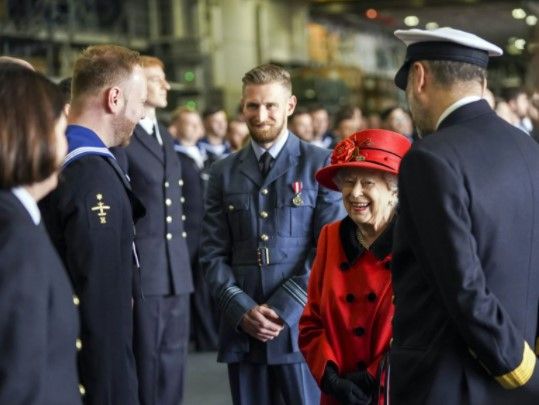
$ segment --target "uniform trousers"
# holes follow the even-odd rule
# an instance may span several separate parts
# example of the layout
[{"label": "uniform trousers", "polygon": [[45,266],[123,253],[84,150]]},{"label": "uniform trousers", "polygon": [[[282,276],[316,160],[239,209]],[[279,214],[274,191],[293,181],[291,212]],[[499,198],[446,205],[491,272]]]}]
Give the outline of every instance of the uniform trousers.
[{"label": "uniform trousers", "polygon": [[181,404],[184,388],[185,365],[188,351],[190,300],[189,293],[170,296],[148,296],[135,300],[134,348],[139,382],[140,405],[177,405]]},{"label": "uniform trousers", "polygon": [[320,391],[306,364],[307,363],[278,364],[274,365],[241,362],[227,364],[232,397],[234,405],[315,405],[320,403]]}]

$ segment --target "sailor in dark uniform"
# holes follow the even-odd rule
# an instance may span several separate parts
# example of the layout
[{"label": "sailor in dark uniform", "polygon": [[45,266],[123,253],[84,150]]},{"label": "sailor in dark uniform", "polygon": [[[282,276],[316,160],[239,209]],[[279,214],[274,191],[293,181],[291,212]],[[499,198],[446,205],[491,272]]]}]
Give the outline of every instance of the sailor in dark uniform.
[{"label": "sailor in dark uniform", "polygon": [[539,404],[539,375],[536,356],[538,332],[539,284],[539,199],[539,145],[520,131],[498,117],[482,97],[486,84],[486,69],[490,57],[502,54],[500,48],[472,34],[446,27],[430,31],[416,29],[397,31],[395,35],[408,45],[406,59],[395,79],[397,86],[406,91],[411,113],[423,139],[418,140],[402,161],[399,179],[399,213],[395,232],[392,270],[395,299],[394,334],[390,357],[390,395],[392,404],[471,404],[476,405]]},{"label": "sailor in dark uniform", "polygon": [[145,116],[136,126],[130,144],[125,148],[116,148],[114,153],[121,154],[125,153],[128,173],[134,193],[146,207],[146,216],[137,222],[135,240],[141,265],[141,286],[145,297],[135,299],[135,334],[134,344],[139,382],[140,401],[142,405],[178,405],[182,402],[189,333],[189,302],[192,289],[191,271],[186,240],[187,235],[184,225],[188,215],[184,208],[184,181],[180,164],[175,152],[172,138],[166,129],[156,120],[156,108],[164,108],[167,104],[167,93],[170,87],[165,77],[163,62],[156,57],[142,56],[141,61],[147,81],[147,97],[145,105]]},{"label": "sailor in dark uniform", "polygon": [[135,125],[142,116],[146,92],[146,80],[136,52],[113,45],[88,47],[77,60],[74,67],[71,108],[67,133],[69,148],[62,173],[62,180],[56,190],[44,200],[41,206],[48,230],[73,282],[81,317],[81,341],[79,345],[79,368],[84,404],[99,405],[138,404],[138,387],[132,346],[133,330],[133,281],[135,277],[134,228],[133,217],[140,208],[131,192],[129,182],[108,147],[127,143]]}]

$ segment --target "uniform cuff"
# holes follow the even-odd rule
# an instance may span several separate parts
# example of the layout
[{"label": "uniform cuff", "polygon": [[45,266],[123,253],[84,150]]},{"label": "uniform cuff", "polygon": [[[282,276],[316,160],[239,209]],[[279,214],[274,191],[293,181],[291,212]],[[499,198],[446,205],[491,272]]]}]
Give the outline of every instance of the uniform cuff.
[{"label": "uniform cuff", "polygon": [[506,389],[512,389],[520,387],[527,383],[533,374],[536,362],[536,356],[529,346],[527,342],[524,342],[524,349],[522,361],[518,367],[508,373],[495,377],[496,381]]},{"label": "uniform cuff", "polygon": [[277,312],[281,319],[286,322],[289,327],[297,324],[302,313],[307,300],[307,296],[305,290],[297,283],[294,280],[290,279],[283,283],[266,303]]},{"label": "uniform cuff", "polygon": [[257,303],[237,286],[229,286],[222,291],[217,300],[218,306],[222,314],[224,314],[225,319],[237,330],[244,314],[253,307],[257,305]]}]

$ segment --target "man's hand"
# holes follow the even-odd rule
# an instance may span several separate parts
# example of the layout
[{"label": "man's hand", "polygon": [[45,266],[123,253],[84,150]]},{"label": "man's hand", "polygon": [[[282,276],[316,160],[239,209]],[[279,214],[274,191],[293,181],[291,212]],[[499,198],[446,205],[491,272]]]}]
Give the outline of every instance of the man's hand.
[{"label": "man's hand", "polygon": [[274,310],[273,310],[266,305],[256,306],[250,309],[242,318],[240,325],[243,331],[253,337],[263,342],[266,342],[277,337],[284,327],[282,322]]}]

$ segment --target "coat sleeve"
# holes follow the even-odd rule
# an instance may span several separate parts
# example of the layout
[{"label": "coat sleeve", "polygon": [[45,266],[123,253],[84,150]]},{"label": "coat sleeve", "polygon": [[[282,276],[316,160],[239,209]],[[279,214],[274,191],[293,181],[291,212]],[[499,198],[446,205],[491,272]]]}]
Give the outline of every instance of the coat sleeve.
[{"label": "coat sleeve", "polygon": [[319,239],[317,252],[307,290],[307,302],[299,321],[299,347],[316,381],[320,384],[324,373],[327,362],[330,361],[339,366],[335,356],[326,336],[324,321],[322,317],[320,309],[327,261],[327,226],[322,231]]},{"label": "coat sleeve", "polygon": [[9,233],[4,229],[0,237],[0,307],[2,311],[0,319],[0,404],[41,404],[43,388],[46,383],[47,324],[48,308],[47,293],[48,289],[46,277],[35,256],[25,248],[33,246],[32,232],[38,232],[35,228],[27,233],[19,229]]},{"label": "coat sleeve", "polygon": [[498,383],[508,390],[525,384],[531,378],[536,362],[536,356],[515,326],[498,298],[491,292],[486,284],[483,268],[477,252],[477,246],[468,209],[469,196],[462,182],[462,174],[446,162],[426,151],[416,149],[408,154],[402,162],[400,177],[400,194],[402,215],[407,216],[418,235],[412,246],[436,295],[440,297],[450,317],[468,346],[470,352]]},{"label": "coat sleeve", "polygon": [[231,326],[237,329],[244,314],[258,304],[239,287],[230,264],[231,248],[232,248],[231,237],[227,222],[227,216],[224,210],[223,192],[222,187],[223,183],[220,177],[221,162],[216,162],[210,169],[210,175],[205,202],[205,213],[202,228],[200,259],[200,263],[211,293],[220,311]]},{"label": "coat sleeve", "polygon": [[[287,324],[290,327],[297,323],[305,305],[307,297],[306,291],[310,273],[316,251],[315,250],[316,242],[323,226],[330,223],[343,218],[345,215],[340,193],[332,191],[319,185],[316,198],[316,205],[314,209],[312,225],[311,238],[312,248],[303,261],[297,267],[295,271],[289,278],[285,279],[281,285],[267,301],[268,305],[276,310],[279,315]],[[329,154],[328,156],[320,167],[329,164]]]}]

